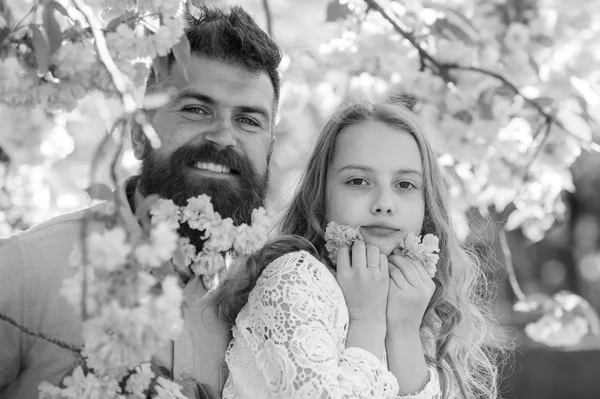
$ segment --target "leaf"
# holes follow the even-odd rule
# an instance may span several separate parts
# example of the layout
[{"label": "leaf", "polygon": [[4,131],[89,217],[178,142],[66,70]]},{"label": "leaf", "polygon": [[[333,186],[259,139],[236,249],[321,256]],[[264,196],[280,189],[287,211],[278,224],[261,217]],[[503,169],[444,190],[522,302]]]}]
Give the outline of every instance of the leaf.
[{"label": "leaf", "polygon": [[70,18],[70,16],[68,12],[63,5],[59,3],[56,1],[52,1],[45,7],[47,7],[51,6],[52,7],[63,15],[68,18]]},{"label": "leaf", "polygon": [[347,4],[341,4],[339,0],[331,0],[327,6],[326,15],[326,22],[333,22],[344,19],[351,14],[351,11]]},{"label": "leaf", "polygon": [[169,63],[168,62],[168,57],[164,56],[158,56],[153,60],[152,65],[153,68],[157,79],[161,76],[167,76],[168,74]]},{"label": "leaf", "polygon": [[589,145],[592,141],[592,131],[591,127],[573,107],[563,105],[557,114],[557,118],[563,125],[568,132],[572,134],[581,141],[583,145]]},{"label": "leaf", "polygon": [[184,33],[181,37],[179,42],[172,48],[172,52],[175,58],[177,64],[181,70],[183,75],[185,79],[189,82],[187,71],[188,66],[191,58],[191,46],[187,37]]},{"label": "leaf", "polygon": [[133,11],[127,11],[127,12],[115,18],[108,22],[108,23],[104,30],[106,32],[110,32],[116,30],[117,26],[126,21],[134,21],[133,16],[134,18],[137,14]]},{"label": "leaf", "polygon": [[10,31],[11,31],[9,27],[3,27],[5,28],[0,28],[0,45],[2,44],[5,39],[9,36]]},{"label": "leaf", "polygon": [[105,201],[114,201],[114,193],[107,185],[99,183],[95,183],[97,184],[93,184],[85,190],[92,199],[100,200]]},{"label": "leaf", "polygon": [[54,54],[60,47],[62,42],[62,33],[59,25],[54,14],[54,10],[53,3],[49,3],[44,9],[43,16],[43,24],[49,40],[50,51],[50,55]]},{"label": "leaf", "polygon": [[50,62],[50,49],[45,37],[44,36],[37,25],[33,24],[29,24],[32,31],[32,37],[35,57],[37,65],[37,70],[38,74],[42,76],[46,74],[49,70]]}]

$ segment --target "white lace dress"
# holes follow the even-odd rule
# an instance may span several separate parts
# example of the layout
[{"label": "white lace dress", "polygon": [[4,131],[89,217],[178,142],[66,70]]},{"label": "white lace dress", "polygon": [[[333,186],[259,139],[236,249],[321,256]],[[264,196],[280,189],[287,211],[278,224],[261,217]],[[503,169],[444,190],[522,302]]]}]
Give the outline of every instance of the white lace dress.
[{"label": "white lace dress", "polygon": [[[233,337],[225,357],[230,373],[223,392],[223,398],[246,398],[250,399],[287,398],[397,398],[398,388],[397,380],[382,361],[369,352],[359,348],[346,348],[345,343],[348,327],[348,310],[341,290],[334,276],[324,264],[306,252],[294,252],[279,258],[266,267],[249,297],[248,302],[237,317],[233,332]],[[430,369],[430,378],[423,390],[415,394],[401,397],[417,399],[433,399],[438,397],[440,389],[437,374],[434,369]]]}]

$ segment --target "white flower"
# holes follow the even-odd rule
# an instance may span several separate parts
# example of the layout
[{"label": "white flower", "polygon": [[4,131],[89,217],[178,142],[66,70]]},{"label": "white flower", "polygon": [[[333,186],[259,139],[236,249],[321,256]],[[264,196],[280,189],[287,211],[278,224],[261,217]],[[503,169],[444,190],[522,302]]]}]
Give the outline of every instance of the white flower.
[{"label": "white flower", "polygon": [[154,224],[165,223],[169,227],[174,230],[179,229],[179,221],[181,213],[179,207],[171,200],[163,199],[159,199],[153,206],[149,213],[152,215],[152,223]]},{"label": "white flower", "polygon": [[152,12],[154,13],[159,12],[166,18],[174,16],[180,13],[183,9],[185,1],[181,0],[139,0],[138,5],[140,12]]},{"label": "white flower", "polygon": [[157,381],[157,385],[155,386],[156,394],[155,399],[188,399],[181,391],[182,387],[176,383],[162,377],[158,377]]},{"label": "white flower", "polygon": [[134,253],[136,258],[141,265],[149,267],[159,267],[165,262],[172,258],[174,252],[177,248],[179,236],[174,230],[165,223],[159,223],[158,225],[154,226],[150,234],[150,242],[138,245],[135,249]]},{"label": "white flower", "polygon": [[144,363],[136,368],[135,373],[130,376],[127,381],[126,390],[127,393],[133,394],[135,399],[145,399],[146,397],[145,392],[148,388],[152,380],[155,376],[150,367],[150,363]]},{"label": "white flower", "polygon": [[267,238],[267,235],[263,229],[249,226],[247,224],[243,224],[236,227],[233,245],[234,251],[239,255],[248,255],[260,249],[264,244]]},{"label": "white flower", "polygon": [[345,247],[349,247],[356,241],[363,241],[364,239],[358,228],[354,228],[349,226],[343,225],[333,221],[328,223],[324,236],[326,242],[325,246],[329,256],[330,261],[335,265],[337,261],[337,254],[340,248]]},{"label": "white flower", "polygon": [[91,373],[85,374],[79,365],[70,376],[65,377],[63,382],[65,387],[61,389],[53,386],[47,382],[43,382],[39,385],[40,395],[41,399],[61,398],[62,399],[119,399],[121,390],[117,381],[111,378],[99,378],[94,374]]},{"label": "white flower", "polygon": [[211,224],[208,230],[209,237],[203,246],[206,251],[215,252],[222,252],[227,251],[232,248],[235,232],[235,227],[231,218],[225,218],[227,219],[222,219],[215,223]]},{"label": "white flower", "polygon": [[226,264],[225,261],[224,256],[219,253],[212,252],[208,252],[202,251],[198,256],[197,262],[191,266],[193,272],[197,275],[209,275],[209,276],[217,274],[220,270],[224,268]]},{"label": "white flower", "polygon": [[156,55],[161,56],[166,56],[170,52],[171,48],[177,44],[184,32],[184,27],[183,22],[179,19],[170,19],[165,22],[165,25],[161,26],[155,34],[151,37]]},{"label": "white flower", "polygon": [[196,253],[196,248],[190,243],[190,239],[186,237],[181,237],[179,241],[178,245],[184,257],[184,262],[186,266],[188,266],[196,261],[197,254]]},{"label": "white flower", "polygon": [[97,232],[91,233],[87,239],[88,261],[95,267],[109,271],[125,263],[131,251],[131,247],[127,242],[127,238],[125,230],[121,226],[117,226],[111,229],[101,232]]},{"label": "white flower", "polygon": [[579,344],[581,340],[589,332],[589,322],[583,317],[578,315],[570,318],[558,317],[553,314],[546,314],[536,322],[528,324],[525,328],[525,334],[533,340],[547,345],[553,347],[562,347],[573,346]]},{"label": "white flower", "polygon": [[184,208],[181,221],[183,222],[187,222],[191,228],[202,231],[207,229],[210,225],[215,223],[220,220],[220,215],[214,211],[210,197],[203,194],[202,195],[188,199],[188,205]]},{"label": "white flower", "polygon": [[53,73],[58,79],[63,79],[75,76],[79,74],[88,73],[93,64],[97,62],[96,56],[91,43],[85,42],[79,42],[75,43],[68,41],[66,41],[53,56],[53,64],[57,66]]},{"label": "white flower", "polygon": [[422,239],[412,233],[409,233],[403,241],[401,238],[399,247],[401,250],[403,255],[420,262],[426,270],[430,277],[434,277],[437,270],[436,266],[440,256],[435,252],[439,252],[439,238],[432,234],[425,235]]}]

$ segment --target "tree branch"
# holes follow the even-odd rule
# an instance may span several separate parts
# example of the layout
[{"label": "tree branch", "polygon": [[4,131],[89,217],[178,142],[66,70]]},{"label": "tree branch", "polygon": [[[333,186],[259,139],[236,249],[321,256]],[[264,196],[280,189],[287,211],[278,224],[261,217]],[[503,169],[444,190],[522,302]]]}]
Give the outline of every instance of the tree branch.
[{"label": "tree branch", "polygon": [[438,73],[441,78],[447,83],[453,83],[452,80],[447,71],[443,66],[425,50],[419,44],[412,34],[403,29],[393,17],[375,0],[365,0],[365,2],[368,6],[381,14],[394,28],[398,33],[411,43],[411,44],[418,52],[423,64],[425,59],[430,63],[429,67],[433,70],[434,73]]},{"label": "tree branch", "polygon": [[39,338],[43,340],[51,343],[59,347],[73,352],[77,354],[79,358],[83,359],[81,354],[81,350],[75,347],[63,342],[53,338],[47,337],[40,333],[35,333],[23,326],[18,323],[13,319],[1,313],[0,314],[0,319],[12,325],[17,328],[24,333],[31,336]]},{"label": "tree branch", "polygon": [[270,8],[269,0],[262,0],[262,4],[264,11],[266,19],[267,28],[267,32],[271,38],[272,36],[273,38],[273,23],[272,14]]},{"label": "tree branch", "polygon": [[505,229],[502,227],[499,231],[499,241],[501,249],[503,254],[505,267],[506,267],[509,281],[510,285],[518,300],[525,300],[526,296],[520,287],[516,274],[512,260],[512,254],[508,243]]},{"label": "tree branch", "polygon": [[99,58],[109,73],[112,81],[119,94],[124,107],[124,112],[129,115],[135,115],[136,122],[140,124],[145,134],[154,148],[160,147],[160,140],[153,128],[143,113],[139,113],[133,93],[133,90],[129,90],[124,79],[123,75],[117,67],[108,50],[103,32],[99,22],[95,17],[93,9],[80,0],[73,0],[73,3],[77,9],[84,17],[86,21],[90,26]]},{"label": "tree branch", "polygon": [[[474,66],[463,66],[456,64],[446,64],[438,62],[435,58],[422,48],[412,34],[403,29],[391,15],[375,0],[364,0],[367,5],[381,14],[387,21],[391,23],[395,30],[397,32],[412,44],[413,47],[418,51],[421,61],[421,70],[425,64],[424,61],[428,61],[433,72],[438,74],[449,86],[455,84],[449,73],[450,70],[461,70],[477,72],[483,74],[493,77],[499,80],[527,103],[533,107],[546,119],[557,125],[560,128],[568,135],[575,138],[581,143],[580,137],[571,132],[564,126],[562,122],[544,110],[538,103],[522,94],[516,86],[500,74]],[[600,145],[591,141],[589,144],[589,149],[600,153]]]}]

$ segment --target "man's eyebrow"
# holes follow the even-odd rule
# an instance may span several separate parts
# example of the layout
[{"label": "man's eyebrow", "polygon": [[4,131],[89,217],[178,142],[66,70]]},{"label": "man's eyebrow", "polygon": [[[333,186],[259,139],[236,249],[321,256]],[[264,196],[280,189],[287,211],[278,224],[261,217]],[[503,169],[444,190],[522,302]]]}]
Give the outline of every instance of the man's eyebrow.
[{"label": "man's eyebrow", "polygon": [[199,93],[198,92],[184,91],[176,96],[173,104],[176,105],[187,99],[192,99],[203,102],[208,104],[215,105],[219,103],[210,96]]},{"label": "man's eyebrow", "polygon": [[271,115],[269,111],[265,108],[260,106],[237,106],[236,109],[241,112],[246,113],[258,114],[262,116],[266,121],[270,121],[271,119]]}]

